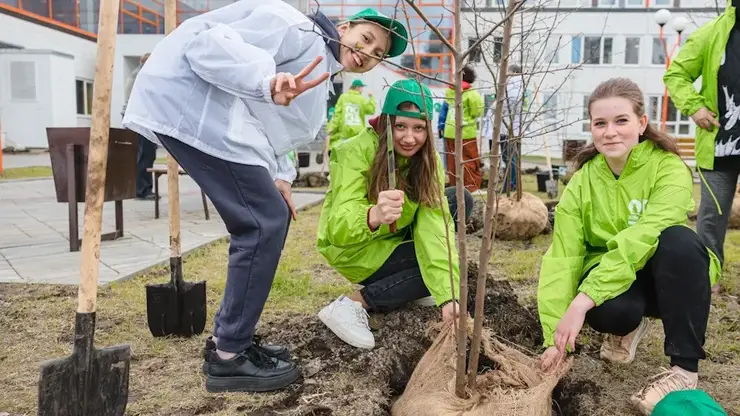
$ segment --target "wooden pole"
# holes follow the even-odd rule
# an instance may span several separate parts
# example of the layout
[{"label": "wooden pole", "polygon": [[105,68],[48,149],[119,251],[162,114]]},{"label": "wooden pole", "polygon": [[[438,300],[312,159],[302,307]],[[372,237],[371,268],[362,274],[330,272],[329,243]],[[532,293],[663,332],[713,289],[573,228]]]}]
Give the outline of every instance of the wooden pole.
[{"label": "wooden pole", "polygon": [[100,11],[97,46],[96,64],[93,89],[92,120],[89,147],[86,187],[86,194],[81,254],[80,281],[78,297],[78,313],[90,313],[96,311],[97,284],[99,272],[99,264],[102,218],[102,208],[104,197],[110,123],[111,94],[117,23],[119,4],[118,0],[102,0],[100,4]]},{"label": "wooden pole", "polygon": [[[169,226],[171,258],[177,258],[181,256],[180,225],[179,177],[179,165],[172,155],[168,153],[167,157],[168,187],[168,204]],[[167,35],[173,31],[177,26],[177,14],[176,9],[177,5],[176,0],[165,0],[165,34]]]}]

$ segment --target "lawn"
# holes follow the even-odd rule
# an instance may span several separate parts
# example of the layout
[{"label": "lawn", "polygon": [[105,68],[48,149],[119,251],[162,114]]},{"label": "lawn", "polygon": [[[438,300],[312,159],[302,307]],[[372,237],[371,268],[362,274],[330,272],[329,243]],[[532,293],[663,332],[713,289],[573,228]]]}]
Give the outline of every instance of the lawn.
[{"label": "lawn", "polygon": [[35,178],[42,177],[52,177],[52,168],[49,166],[32,166],[30,167],[6,168],[0,174],[0,180],[15,179]]},{"label": "lawn", "polygon": [[[212,394],[205,393],[200,354],[206,333],[191,339],[171,339],[153,338],[148,331],[146,320],[145,284],[167,281],[168,269],[160,268],[135,279],[100,288],[95,342],[98,348],[125,343],[131,345],[130,397],[127,409],[128,415],[276,415],[281,413],[255,412],[265,406],[287,400],[285,392],[255,395],[242,393]],[[4,386],[0,399],[0,414],[6,412],[11,416],[35,414],[37,395],[38,365],[43,360],[67,356],[71,351],[76,294],[75,287],[5,284],[0,284],[0,326],[7,335],[0,340],[0,385]],[[562,416],[635,415],[628,403],[629,395],[641,387],[646,379],[669,364],[664,356],[661,325],[656,321],[645,341],[639,346],[636,360],[629,366],[606,364],[597,358],[601,337],[589,330],[583,330],[577,350],[575,364],[562,387],[556,389],[556,396],[569,404]],[[263,317],[265,325],[287,316],[313,317],[321,307],[353,287],[328,267],[314,247],[320,207],[299,213],[298,221],[293,223]],[[728,232],[726,247],[725,293],[714,297],[706,345],[708,359],[701,363],[700,386],[718,400],[731,415],[740,415],[740,303],[740,230]],[[541,235],[527,242],[495,242],[490,264],[493,279],[509,281],[521,305],[528,309],[536,309],[536,289],[540,260],[550,242],[550,235]],[[228,243],[222,240],[192,253],[185,259],[184,272],[187,281],[207,279],[209,309],[208,331],[224,287]],[[476,260],[481,238],[470,236],[471,258]],[[307,329],[295,327],[297,333]]]}]

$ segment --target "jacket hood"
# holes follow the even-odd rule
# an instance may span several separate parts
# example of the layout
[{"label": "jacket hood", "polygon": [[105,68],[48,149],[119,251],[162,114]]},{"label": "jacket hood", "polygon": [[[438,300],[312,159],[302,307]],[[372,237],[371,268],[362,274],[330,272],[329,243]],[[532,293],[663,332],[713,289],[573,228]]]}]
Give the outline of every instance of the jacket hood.
[{"label": "jacket hood", "polygon": [[[464,81],[462,82],[463,90],[465,90],[469,89],[473,86],[469,83]],[[454,91],[454,86],[449,86],[449,90],[450,89]],[[736,0],[736,1],[740,1],[740,0]]]},{"label": "jacket hood", "polygon": [[318,26],[326,37],[324,38],[325,42],[335,59],[339,62],[340,58],[339,53],[340,49],[338,41],[340,36],[336,27],[327,16],[320,11],[315,12],[317,13],[305,15]]}]

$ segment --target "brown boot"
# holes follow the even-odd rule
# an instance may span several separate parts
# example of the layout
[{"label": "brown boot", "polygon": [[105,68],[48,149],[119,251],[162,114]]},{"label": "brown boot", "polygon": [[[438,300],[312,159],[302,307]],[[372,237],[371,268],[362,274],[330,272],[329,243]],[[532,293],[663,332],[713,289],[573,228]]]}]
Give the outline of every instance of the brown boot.
[{"label": "brown boot", "polygon": [[612,335],[607,335],[601,347],[600,356],[603,360],[624,364],[629,364],[634,360],[638,344],[647,333],[650,323],[646,318],[643,318],[639,326],[634,331],[623,337]]},{"label": "brown boot", "polygon": [[667,369],[663,368],[661,373],[651,378],[646,386],[641,390],[633,395],[630,400],[633,405],[644,415],[650,415],[655,407],[665,396],[674,391],[697,389],[698,380],[695,373],[692,378],[691,373],[684,370],[674,367],[674,369]]}]

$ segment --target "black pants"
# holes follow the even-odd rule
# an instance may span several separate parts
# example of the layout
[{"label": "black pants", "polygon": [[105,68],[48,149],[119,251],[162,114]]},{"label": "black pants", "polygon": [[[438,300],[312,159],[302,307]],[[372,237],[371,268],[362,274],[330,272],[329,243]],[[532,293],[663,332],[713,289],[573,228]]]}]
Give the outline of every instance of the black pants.
[{"label": "black pants", "polygon": [[[414,300],[429,296],[431,295],[423,281],[415,251],[415,247],[410,235],[407,235],[407,241],[398,246],[382,266],[372,275],[361,283],[364,287],[360,292],[367,305],[374,311],[381,312],[387,312],[404,306]],[[455,228],[457,228],[457,200],[455,187],[447,187],[445,191],[451,213],[455,221]],[[472,195],[466,189],[464,195],[465,202],[466,218],[470,216],[474,202]]]},{"label": "black pants", "polygon": [[659,243],[655,253],[642,270],[637,272],[635,281],[626,292],[589,311],[586,316],[587,323],[596,331],[620,336],[624,336],[636,329],[644,316],[662,319],[665,335],[664,348],[665,354],[671,358],[671,365],[676,365],[688,371],[696,372],[698,368],[698,360],[706,358],[703,348],[710,307],[709,255],[706,248],[693,230],[682,226],[673,226],[664,230],[659,238]]},{"label": "black pants", "polygon": [[238,353],[251,346],[254,331],[270,291],[289,227],[289,212],[287,204],[277,189],[267,169],[257,166],[244,165],[226,161],[213,157],[170,137],[158,135],[163,145],[206,194],[215,206],[231,236],[230,242],[226,286],[220,307],[215,316],[213,333],[218,339],[218,348],[224,351]]},{"label": "black pants", "polygon": [[153,181],[152,178],[152,173],[146,171],[147,169],[152,168],[156,157],[157,145],[140,135],[139,136],[139,144],[137,156],[136,196],[140,198],[152,194]]}]

